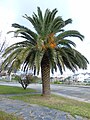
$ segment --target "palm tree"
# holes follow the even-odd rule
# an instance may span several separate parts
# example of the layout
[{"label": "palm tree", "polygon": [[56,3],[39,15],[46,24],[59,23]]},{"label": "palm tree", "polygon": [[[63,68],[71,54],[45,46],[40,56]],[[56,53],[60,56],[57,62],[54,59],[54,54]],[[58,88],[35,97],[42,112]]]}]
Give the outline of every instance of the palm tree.
[{"label": "palm tree", "polygon": [[83,40],[84,36],[79,33],[78,31],[74,30],[69,30],[65,31],[63,28],[67,25],[73,22],[72,21],[71,19],[68,19],[64,21],[61,16],[56,16],[57,11],[58,13],[57,9],[53,9],[51,12],[49,9],[46,9],[45,14],[43,15],[41,10],[38,6],[37,11],[38,14],[33,13],[32,17],[29,16],[25,14],[23,17],[29,21],[33,26],[35,30],[35,32],[34,32],[30,29],[26,27],[15,23],[11,26],[15,28],[15,31],[10,31],[13,32],[14,32],[14,36],[17,37],[21,37],[25,39],[24,41],[16,43],[7,48],[3,56],[5,59],[2,66],[4,66],[4,68],[7,68],[9,66],[10,69],[8,70],[12,71],[14,67],[15,69],[20,68],[21,64],[24,71],[27,71],[28,68],[30,68],[34,71],[35,75],[37,73],[38,75],[40,70],[41,70],[42,84],[42,95],[47,96],[51,95],[50,94],[50,69],[53,74],[55,70],[56,72],[58,67],[62,75],[66,68],[67,68],[74,72],[76,70],[78,70],[78,68],[83,69],[87,69],[88,60],[79,52],[75,49],[76,45],[73,41],[70,40],[70,37],[76,37],[82,40]]}]

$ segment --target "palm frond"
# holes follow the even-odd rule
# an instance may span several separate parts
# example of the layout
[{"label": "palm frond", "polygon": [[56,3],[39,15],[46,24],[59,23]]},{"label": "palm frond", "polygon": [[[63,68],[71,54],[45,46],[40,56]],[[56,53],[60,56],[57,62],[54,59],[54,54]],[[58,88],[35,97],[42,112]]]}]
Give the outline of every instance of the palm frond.
[{"label": "palm frond", "polygon": [[72,19],[69,19],[65,20],[65,26],[71,23],[72,23]]},{"label": "palm frond", "polygon": [[58,47],[67,47],[71,48],[73,47],[71,46],[76,47],[76,44],[72,41],[67,39],[63,39],[61,40],[57,40],[57,43]]},{"label": "palm frond", "polygon": [[40,22],[43,23],[43,17],[42,12],[40,8],[41,7],[37,7],[38,15]]},{"label": "palm frond", "polygon": [[[38,50],[36,53],[35,58],[35,68],[37,72],[37,75],[39,75],[41,63],[41,61],[43,57],[44,52],[42,52]],[[36,75],[36,72],[35,73]]]},{"label": "palm frond", "polygon": [[[17,31],[16,33],[18,34],[22,32],[25,32],[29,34],[32,38],[37,39],[37,34],[26,27],[23,26],[16,23],[14,23],[13,22],[12,27],[17,28],[16,32]],[[12,31],[11,30],[11,32],[12,32]]]},{"label": "palm frond", "polygon": [[69,30],[67,31],[66,31],[62,33],[57,36],[57,39],[63,39],[67,37],[77,37],[81,39],[82,41],[84,37],[84,36],[79,33],[78,31],[74,30]]}]

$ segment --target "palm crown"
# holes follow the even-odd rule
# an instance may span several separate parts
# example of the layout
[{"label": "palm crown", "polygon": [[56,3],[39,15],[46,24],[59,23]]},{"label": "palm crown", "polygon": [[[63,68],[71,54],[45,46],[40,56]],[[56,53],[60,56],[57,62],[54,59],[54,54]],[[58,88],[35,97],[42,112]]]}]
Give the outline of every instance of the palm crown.
[{"label": "palm crown", "polygon": [[[69,30],[65,31],[63,28],[70,23],[72,23],[72,20],[70,19],[64,21],[61,16],[56,16],[57,11],[58,13],[57,9],[54,9],[51,11],[48,9],[47,8],[44,15],[42,15],[42,12],[38,6],[37,10],[38,14],[33,13],[32,17],[29,16],[25,14],[25,16],[22,16],[25,18],[32,24],[36,32],[34,32],[28,28],[24,26],[17,24],[16,23],[12,24],[12,27],[16,28],[15,31],[10,31],[13,32],[14,32],[14,36],[17,37],[21,37],[25,39],[25,41],[19,42],[14,44],[7,48],[4,54],[2,55],[6,57],[6,58],[3,63],[4,68],[7,68],[9,65],[9,70],[11,71],[16,68],[20,68],[20,65],[23,65],[23,69],[26,70],[29,68],[30,68],[35,71],[33,72],[39,74],[40,68],[41,68],[42,77],[42,81],[45,81],[45,79],[49,79],[50,77],[50,68],[52,73],[55,71],[53,70],[57,71],[57,66],[62,74],[66,67],[74,72],[76,70],[79,68],[86,69],[87,67],[88,60],[79,52],[75,49],[76,45],[73,41],[69,40],[70,37],[76,37],[81,39],[82,41],[84,37],[84,36],[79,33],[78,31],[74,30]],[[46,77],[43,76],[47,75],[46,76]]]}]

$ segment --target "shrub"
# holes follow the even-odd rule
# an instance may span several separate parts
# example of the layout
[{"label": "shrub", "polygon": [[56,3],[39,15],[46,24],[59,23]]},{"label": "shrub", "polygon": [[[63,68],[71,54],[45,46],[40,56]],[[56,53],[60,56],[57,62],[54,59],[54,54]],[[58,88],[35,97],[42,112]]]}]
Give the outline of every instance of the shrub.
[{"label": "shrub", "polygon": [[33,81],[32,76],[33,75],[26,75],[22,76],[18,76],[20,77],[18,80],[18,81],[22,86],[25,90],[29,84],[32,83],[32,79]]},{"label": "shrub", "polygon": [[62,84],[62,82],[56,80],[55,82],[54,80],[54,84]]}]

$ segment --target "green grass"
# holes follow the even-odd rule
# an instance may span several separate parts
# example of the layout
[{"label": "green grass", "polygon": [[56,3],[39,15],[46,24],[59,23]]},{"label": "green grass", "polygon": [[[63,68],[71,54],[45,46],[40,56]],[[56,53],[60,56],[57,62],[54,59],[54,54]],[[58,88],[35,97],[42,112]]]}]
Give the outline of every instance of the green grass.
[{"label": "green grass", "polygon": [[19,117],[15,117],[14,115],[5,113],[6,112],[0,111],[0,120],[23,120],[23,119]]},{"label": "green grass", "polygon": [[0,94],[20,94],[25,93],[36,92],[36,90],[28,88],[25,90],[24,89],[20,87],[10,86],[0,85]]}]

